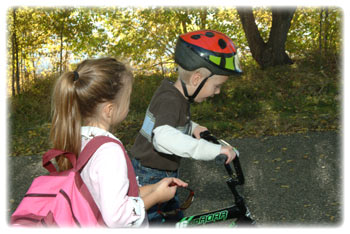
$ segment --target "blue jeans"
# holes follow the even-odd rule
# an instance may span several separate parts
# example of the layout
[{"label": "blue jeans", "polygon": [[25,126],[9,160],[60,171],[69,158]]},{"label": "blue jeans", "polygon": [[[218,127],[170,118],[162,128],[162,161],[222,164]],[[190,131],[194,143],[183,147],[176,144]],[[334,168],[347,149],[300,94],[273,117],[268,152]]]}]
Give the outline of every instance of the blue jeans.
[{"label": "blue jeans", "polygon": [[[136,176],[138,176],[139,184],[142,186],[149,184],[154,184],[166,177],[178,177],[178,172],[176,171],[173,172],[169,171],[164,171],[146,167],[142,166],[139,160],[133,158],[132,161]],[[158,205],[156,205],[147,210],[147,214],[150,225],[155,224],[161,224],[165,221],[161,215],[157,213]],[[180,207],[179,200],[176,194],[175,197],[167,202],[161,204],[160,208],[163,212],[170,211],[176,209]],[[182,212],[179,212],[177,216],[173,221],[177,221],[183,218],[184,216]],[[167,221],[170,222],[172,221]]]}]

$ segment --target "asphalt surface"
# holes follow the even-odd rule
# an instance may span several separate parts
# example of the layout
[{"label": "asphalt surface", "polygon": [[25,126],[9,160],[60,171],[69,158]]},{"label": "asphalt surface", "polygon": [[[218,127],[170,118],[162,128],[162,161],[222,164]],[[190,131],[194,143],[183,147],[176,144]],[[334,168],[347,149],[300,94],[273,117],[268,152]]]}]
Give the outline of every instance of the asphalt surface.
[{"label": "asphalt surface", "polygon": [[[240,160],[245,177],[245,185],[239,186],[238,191],[243,196],[252,216],[256,221],[257,225],[263,227],[308,227],[318,226],[337,227],[343,223],[343,194],[342,137],[338,132],[311,132],[304,134],[298,134],[252,138],[226,140],[240,151]],[[207,162],[188,159],[183,159],[180,168],[180,178],[186,181],[195,192],[195,199],[190,208],[185,211],[186,216],[203,213],[234,205],[233,197],[225,182],[228,175],[222,165],[218,166],[212,161]],[[8,217],[13,213],[34,178],[47,172],[41,167],[41,156],[24,156],[20,157],[8,157],[8,188],[7,209]],[[227,223],[216,223],[215,225],[224,227]]]}]

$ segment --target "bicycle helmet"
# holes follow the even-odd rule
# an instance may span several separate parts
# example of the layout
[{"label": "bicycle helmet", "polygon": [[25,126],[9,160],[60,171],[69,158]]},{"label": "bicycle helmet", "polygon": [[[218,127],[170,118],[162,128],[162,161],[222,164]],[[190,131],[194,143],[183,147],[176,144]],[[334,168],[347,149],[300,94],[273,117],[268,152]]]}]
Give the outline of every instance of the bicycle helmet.
[{"label": "bicycle helmet", "polygon": [[234,44],[230,38],[223,33],[212,30],[200,30],[198,31],[190,32],[179,36],[175,50],[175,62],[185,69],[185,70],[192,71],[202,67],[206,68],[211,72],[210,76],[204,79],[192,96],[188,95],[186,86],[183,81],[181,82],[184,90],[185,96],[188,97],[190,102],[193,102],[200,90],[204,85],[208,78],[214,75],[235,75],[243,73],[240,67],[238,54]]}]

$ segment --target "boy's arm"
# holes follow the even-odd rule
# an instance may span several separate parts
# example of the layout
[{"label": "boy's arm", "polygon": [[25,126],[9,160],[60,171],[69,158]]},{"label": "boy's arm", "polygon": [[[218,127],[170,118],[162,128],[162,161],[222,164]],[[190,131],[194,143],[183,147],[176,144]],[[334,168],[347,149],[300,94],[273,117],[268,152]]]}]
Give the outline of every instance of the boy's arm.
[{"label": "boy's arm", "polygon": [[153,138],[153,145],[157,151],[168,154],[174,154],[181,157],[191,158],[199,160],[213,160],[216,156],[220,154],[221,149],[221,145],[214,144],[207,141],[203,139],[196,139],[190,136],[183,133],[175,128],[168,125],[163,125],[158,127],[153,130],[154,135]]}]

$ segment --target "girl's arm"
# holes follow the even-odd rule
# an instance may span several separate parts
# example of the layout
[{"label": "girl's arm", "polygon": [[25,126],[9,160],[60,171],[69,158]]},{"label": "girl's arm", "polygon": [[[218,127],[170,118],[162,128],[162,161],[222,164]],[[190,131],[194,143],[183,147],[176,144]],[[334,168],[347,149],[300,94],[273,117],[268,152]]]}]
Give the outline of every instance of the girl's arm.
[{"label": "girl's arm", "polygon": [[140,197],[129,197],[127,194],[129,187],[129,183],[126,162],[123,152],[119,145],[112,143],[106,143],[99,148],[81,172],[82,179],[87,186],[102,215],[103,219],[107,226],[111,227],[140,226],[145,218],[145,211],[143,201]]},{"label": "girl's arm", "polygon": [[141,194],[139,194],[141,198],[145,197],[146,196],[152,192],[153,192],[154,188],[155,188],[155,184],[148,184],[150,185],[145,185],[141,187],[139,187],[139,193]]}]

